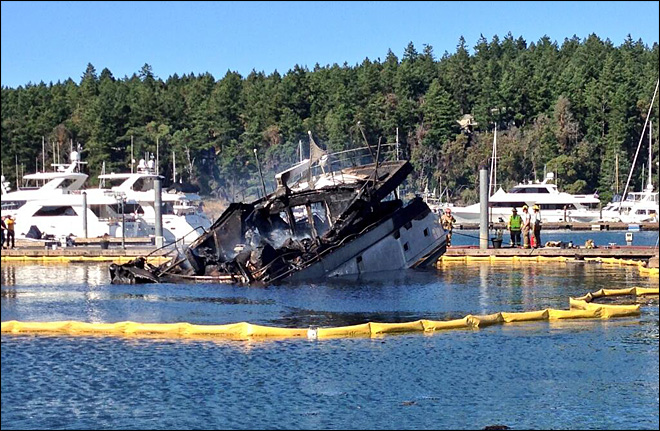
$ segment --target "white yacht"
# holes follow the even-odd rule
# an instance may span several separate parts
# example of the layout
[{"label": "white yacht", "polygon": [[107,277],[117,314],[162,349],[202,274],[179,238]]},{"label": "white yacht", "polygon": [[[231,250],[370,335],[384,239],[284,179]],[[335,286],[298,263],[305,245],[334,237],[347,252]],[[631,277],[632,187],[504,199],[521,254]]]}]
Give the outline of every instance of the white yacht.
[{"label": "white yacht", "polygon": [[[81,163],[77,152],[72,152],[70,165],[54,164],[55,172],[39,172],[23,176],[24,186],[10,192],[4,183],[1,199],[1,212],[3,216],[11,215],[15,220],[16,238],[39,238],[43,236],[58,238],[70,236],[84,237],[83,214],[83,200],[82,187],[88,176],[76,170]],[[106,235],[121,237],[125,226],[127,236],[139,236],[146,233],[143,228],[144,224],[130,215],[122,219],[117,201],[110,196],[94,195],[87,197],[87,237],[95,237]]]},{"label": "white yacht", "polygon": [[[570,220],[570,216],[574,211],[598,208],[600,201],[596,194],[590,195],[575,195],[559,191],[557,186],[554,182],[554,173],[548,173],[544,180],[518,184],[506,193],[501,187],[494,194],[489,197],[489,207],[490,211],[489,218],[490,222],[506,221],[511,214],[512,208],[516,208],[521,214],[523,205],[527,205],[531,209],[534,204],[539,206],[543,222],[560,222]],[[480,202],[466,207],[452,207],[452,214],[458,223],[480,223]]]},{"label": "white yacht", "polygon": [[[133,173],[112,173],[99,175],[100,187],[95,193],[94,189],[87,190],[89,194],[100,193],[111,196],[124,201],[124,212],[142,220],[148,225],[149,234],[155,234],[155,203],[154,180],[159,177],[154,168],[152,161],[148,163],[143,159],[139,162],[137,172]],[[177,240],[185,244],[190,243],[210,228],[212,223],[203,211],[203,204],[200,196],[193,193],[174,192],[163,190],[161,195],[162,205],[162,219],[163,235],[166,242],[172,242]]]},{"label": "white yacht", "polygon": [[[109,188],[81,188],[89,176],[77,171],[80,162],[78,154],[73,152],[70,165],[54,165],[58,171],[31,174],[24,177],[25,186],[2,194],[2,216],[10,215],[16,220],[15,229],[17,238],[36,238],[48,235],[58,239],[65,237],[99,237],[106,234],[112,237],[147,237],[155,235],[154,179],[158,177],[146,163],[142,163],[137,173],[99,175],[100,180],[111,183]],[[192,242],[211,226],[211,222],[202,210],[201,198],[195,194],[162,192],[162,213],[163,235],[167,243],[178,241],[184,244]],[[87,208],[86,215],[87,231],[85,236],[83,209],[86,201]]]}]

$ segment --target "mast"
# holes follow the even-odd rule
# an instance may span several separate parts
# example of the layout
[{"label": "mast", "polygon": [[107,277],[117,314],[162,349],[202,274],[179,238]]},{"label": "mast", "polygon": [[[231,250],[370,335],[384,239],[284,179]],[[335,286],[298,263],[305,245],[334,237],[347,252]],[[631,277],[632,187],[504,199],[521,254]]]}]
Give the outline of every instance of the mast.
[{"label": "mast", "polygon": [[643,135],[649,122],[650,118],[651,111],[657,94],[660,83],[660,78],[656,83],[655,89],[653,95],[647,114],[644,126],[633,161],[622,197],[621,201],[619,203],[618,211],[621,212],[621,205],[626,196],[628,188],[632,175],[637,158],[643,139]]},{"label": "mast", "polygon": [[652,122],[650,119],[649,124],[649,150],[648,171],[648,183],[647,187],[650,192],[653,188],[652,179]]},{"label": "mast", "polygon": [[134,155],[134,148],[133,135],[131,135],[131,173],[134,173],[134,162],[135,164]]},{"label": "mast", "polygon": [[491,158],[490,181],[490,189],[489,196],[491,196],[495,193],[496,189],[496,179],[497,161],[496,163],[497,155],[497,125],[495,124],[493,144],[492,154]]},{"label": "mast", "polygon": [[156,174],[159,174],[159,137],[157,137],[156,146]]},{"label": "mast", "polygon": [[[396,127],[396,161],[399,161],[399,129],[400,128]],[[400,185],[398,185],[396,191],[396,198],[399,199],[400,199]]]},{"label": "mast", "polygon": [[176,183],[176,161],[175,152],[174,150],[172,151],[173,155],[172,161],[173,167],[173,183]]},{"label": "mast", "polygon": [[615,155],[615,194],[618,195],[619,193],[619,169],[618,171],[619,166],[618,155],[618,151]]}]

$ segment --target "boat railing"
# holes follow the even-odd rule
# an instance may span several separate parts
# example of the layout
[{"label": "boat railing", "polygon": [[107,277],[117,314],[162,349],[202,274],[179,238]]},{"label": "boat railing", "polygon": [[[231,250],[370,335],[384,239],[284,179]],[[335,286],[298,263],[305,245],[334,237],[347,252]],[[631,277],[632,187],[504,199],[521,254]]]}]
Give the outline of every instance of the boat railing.
[{"label": "boat railing", "polygon": [[339,173],[345,169],[369,165],[375,163],[375,158],[378,153],[379,158],[379,162],[396,160],[396,144],[382,144],[380,150],[380,155],[376,146],[371,148],[363,147],[340,151],[328,154],[312,164],[311,168],[312,176],[317,177],[323,174],[334,174]]}]

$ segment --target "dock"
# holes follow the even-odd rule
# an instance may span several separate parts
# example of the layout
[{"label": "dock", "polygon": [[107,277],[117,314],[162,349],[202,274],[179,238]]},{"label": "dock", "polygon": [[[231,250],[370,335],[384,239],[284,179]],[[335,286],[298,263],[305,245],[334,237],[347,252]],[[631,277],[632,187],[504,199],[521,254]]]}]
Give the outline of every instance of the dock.
[{"label": "dock", "polygon": [[[104,249],[95,241],[84,242],[87,245],[78,245],[71,247],[52,246],[46,241],[34,241],[16,240],[16,249],[2,249],[2,259],[15,260],[22,257],[27,261],[42,259],[48,260],[60,258],[64,261],[75,262],[78,257],[80,261],[91,260],[122,260],[149,255],[155,257],[165,256],[170,249],[157,249],[153,246],[136,240],[125,242],[125,247],[121,247],[121,240],[113,240],[108,248]],[[589,249],[581,246],[572,248],[552,247],[543,247],[534,249],[514,248],[509,247],[481,249],[477,246],[453,246],[447,249],[443,256],[452,257],[509,257],[562,257],[582,260],[586,258],[606,258],[633,259],[647,261],[650,268],[658,268],[658,261],[659,249],[655,247],[641,246],[603,246]]]},{"label": "dock", "polygon": [[547,257],[559,257],[574,258],[580,260],[586,258],[610,258],[633,259],[649,260],[655,257],[655,262],[657,262],[658,248],[653,247],[635,246],[616,246],[600,247],[588,249],[583,247],[575,248],[547,247],[527,249],[521,248],[508,248],[510,247],[481,249],[477,246],[453,246],[448,248],[444,256],[453,257],[534,257],[538,256]]},{"label": "dock", "polygon": [[16,239],[15,249],[2,249],[2,260],[10,260],[15,261],[23,257],[25,261],[40,260],[55,260],[60,257],[62,261],[74,262],[77,258],[81,261],[91,260],[106,261],[131,259],[141,256],[161,257],[167,254],[169,249],[156,249],[151,238],[126,238],[122,247],[122,238],[111,238],[107,248],[101,247],[101,238],[76,238],[76,245],[64,247],[57,241],[47,240],[34,240]]},{"label": "dock", "polygon": [[[554,222],[543,222],[543,230],[561,230],[584,231],[625,231],[629,230],[652,231],[659,231],[659,222],[653,222],[632,224],[617,222],[596,222],[592,223]],[[479,223],[454,223],[454,230],[479,230]],[[506,223],[490,223],[489,229],[500,229],[506,232],[507,228]]]}]

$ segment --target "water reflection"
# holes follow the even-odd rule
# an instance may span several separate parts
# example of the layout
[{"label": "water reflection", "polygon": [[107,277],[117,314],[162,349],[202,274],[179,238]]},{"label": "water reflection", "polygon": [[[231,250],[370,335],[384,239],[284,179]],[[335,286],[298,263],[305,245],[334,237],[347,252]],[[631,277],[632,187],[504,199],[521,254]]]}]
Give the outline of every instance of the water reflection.
[{"label": "water reflection", "polygon": [[583,263],[538,263],[534,262],[502,263],[479,262],[475,264],[460,263],[443,266],[438,270],[388,272],[367,277],[323,280],[313,283],[283,284],[251,287],[232,285],[204,284],[110,285],[107,264],[36,265],[12,264],[2,265],[2,279],[6,281],[2,287],[2,320],[79,320],[97,322],[132,320],[144,322],[188,322],[196,324],[220,324],[247,321],[251,323],[284,327],[343,326],[368,322],[405,322],[419,319],[448,320],[462,317],[468,314],[487,314],[502,311],[526,311],[550,308],[568,309],[568,297],[600,289],[650,284],[648,278],[642,277],[635,268]]},{"label": "water reflection", "polygon": [[[640,317],[512,324],[428,334],[415,333],[369,338],[318,340],[239,340],[112,337],[66,337],[2,336],[2,428],[38,429],[51,428],[91,428],[310,429],[480,429],[489,424],[504,423],[515,429],[658,429],[658,297],[644,299]],[[172,322],[219,324],[244,321],[282,327],[338,326],[374,321],[409,321],[423,318],[446,320],[471,314],[568,307],[568,298],[603,288],[657,287],[657,278],[642,277],[636,268],[603,265],[554,263],[444,265],[440,270],[409,271],[366,278],[252,287],[210,284],[110,285],[106,264],[62,265],[2,265],[2,320],[54,320]],[[608,414],[584,414],[602,409],[609,405]]]},{"label": "water reflection", "polygon": [[44,286],[54,286],[61,285],[63,280],[68,280],[75,284],[80,284],[90,286],[99,286],[108,284],[109,280],[108,263],[76,263],[72,264],[52,263],[31,263],[10,262],[1,264],[0,271],[0,278],[2,281],[2,285],[15,285],[17,281],[16,277],[19,272],[20,276],[19,284],[36,284]]},{"label": "water reflection", "polygon": [[16,267],[13,265],[7,265],[3,264],[0,268],[0,276],[1,286],[14,286],[16,282]]}]

